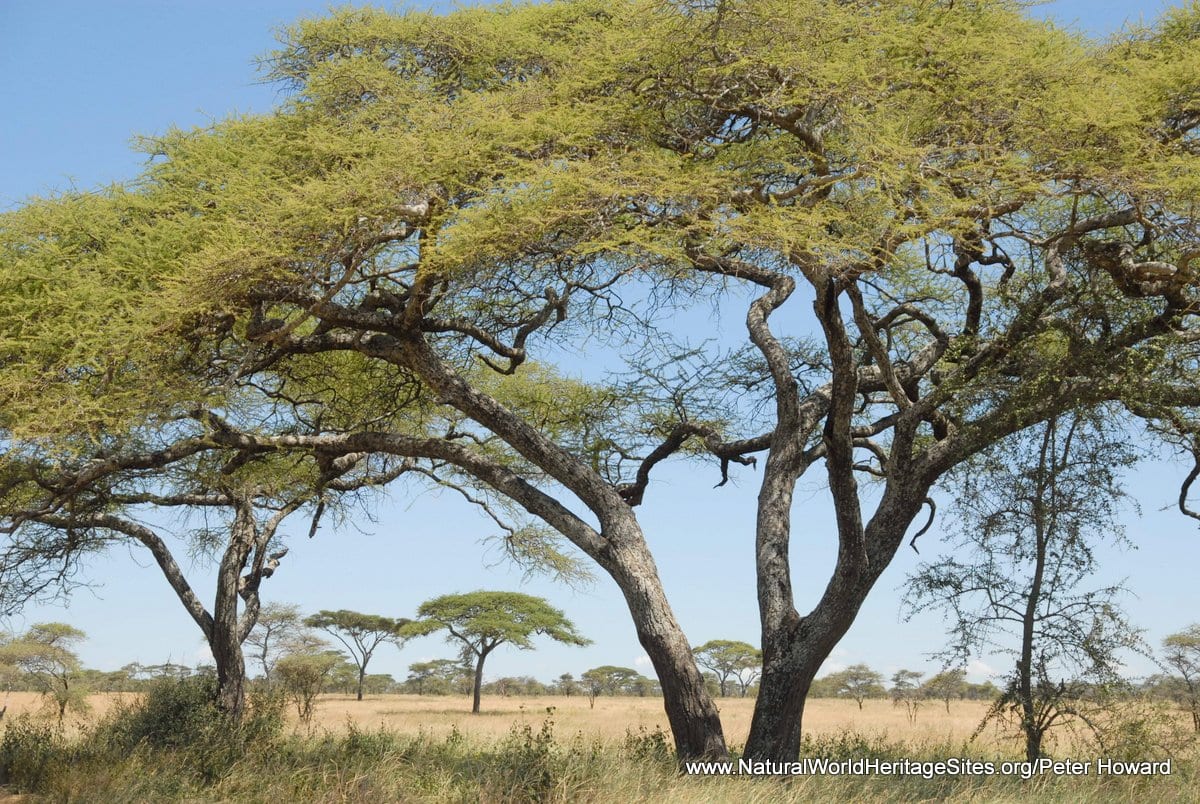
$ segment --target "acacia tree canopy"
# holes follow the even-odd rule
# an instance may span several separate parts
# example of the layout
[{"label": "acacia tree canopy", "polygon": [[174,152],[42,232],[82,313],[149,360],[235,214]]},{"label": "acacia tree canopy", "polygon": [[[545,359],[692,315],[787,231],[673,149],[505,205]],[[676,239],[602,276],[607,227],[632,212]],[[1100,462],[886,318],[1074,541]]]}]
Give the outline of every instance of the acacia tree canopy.
[{"label": "acacia tree canopy", "polygon": [[345,610],[329,611],[323,610],[304,619],[304,625],[322,630],[334,637],[346,648],[358,670],[358,679],[356,693],[357,700],[362,700],[364,679],[369,662],[375,651],[380,645],[389,642],[401,646],[404,640],[404,628],[410,621],[406,619],[395,619]]},{"label": "acacia tree canopy", "polygon": [[479,713],[484,663],[488,655],[501,644],[511,644],[521,649],[532,649],[532,636],[541,635],[566,644],[587,645],[591,642],[577,633],[574,626],[563,613],[540,598],[520,593],[495,591],[477,591],[471,593],[440,596],[422,603],[418,610],[418,618],[404,626],[403,633],[410,635],[425,635],[445,630],[449,641],[461,643],[465,657],[475,657],[475,674],[473,692],[473,713]]},{"label": "acacia tree canopy", "polygon": [[[658,677],[681,758],[726,754],[719,718],[667,599],[637,518],[656,466],[668,458],[712,460],[723,481],[733,464],[762,465],[755,538],[764,671],[745,755],[786,761],[798,755],[804,698],[817,670],[849,626],[945,471],[1008,435],[1065,411],[1112,401],[1171,430],[1194,430],[1197,223],[1200,60],[1196,6],[1170,12],[1155,26],[1097,44],[1031,19],[1011,0],[952,3],[735,0],[716,4],[583,0],[428,15],[349,9],[292,26],[268,64],[293,93],[278,111],[148,141],[151,164],[128,186],[32,202],[0,219],[0,423],[18,449],[80,449],[108,430],[170,424],[205,442],[247,449],[390,455],[486,504],[516,534],[531,522],[571,542],[618,583]],[[806,471],[823,471],[836,512],[837,561],[828,585],[808,613],[796,609],[790,571],[793,490]],[[746,319],[743,349],[673,342],[669,316],[694,304]],[[595,378],[554,360],[584,345],[610,344],[618,375]],[[876,485],[868,503],[859,496],[860,476]]]}]

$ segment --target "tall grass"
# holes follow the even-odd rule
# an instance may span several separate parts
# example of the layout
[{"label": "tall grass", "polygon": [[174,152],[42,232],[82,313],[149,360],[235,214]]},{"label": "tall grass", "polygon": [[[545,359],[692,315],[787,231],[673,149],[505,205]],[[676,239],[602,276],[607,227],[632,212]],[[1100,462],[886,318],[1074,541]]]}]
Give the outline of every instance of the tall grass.
[{"label": "tall grass", "polygon": [[[476,737],[454,729],[445,734],[368,729],[350,723],[336,734],[286,734],[267,702],[259,702],[245,725],[233,729],[192,690],[166,689],[134,706],[119,709],[83,734],[68,739],[26,717],[15,720],[0,737],[0,782],[12,791],[52,801],[325,802],[682,802],[935,801],[1194,802],[1198,763],[1194,746],[1174,757],[1173,774],[1165,777],[1036,776],[1026,781],[1014,776],[871,777],[814,775],[778,778],[680,776],[666,733],[641,727],[615,741],[560,732],[554,707],[544,709],[534,722],[518,722],[502,737]],[[960,742],[899,740],[882,735],[845,731],[805,740],[805,757],[933,761],[965,756],[986,759],[979,747]]]}]

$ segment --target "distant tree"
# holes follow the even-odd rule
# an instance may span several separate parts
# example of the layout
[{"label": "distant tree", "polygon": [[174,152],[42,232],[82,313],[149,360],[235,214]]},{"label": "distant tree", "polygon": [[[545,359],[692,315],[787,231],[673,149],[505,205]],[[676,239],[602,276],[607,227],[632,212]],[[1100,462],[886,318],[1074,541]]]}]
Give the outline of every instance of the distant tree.
[{"label": "distant tree", "polygon": [[889,692],[895,706],[904,706],[910,722],[915,722],[917,711],[920,705],[920,690],[919,685],[922,673],[905,669],[900,669],[892,677],[892,686]]},{"label": "distant tree", "polygon": [[1163,660],[1168,667],[1177,673],[1182,682],[1183,701],[1191,715],[1195,731],[1200,734],[1200,623],[1191,625],[1183,631],[1172,634],[1165,638],[1163,642],[1164,655]]},{"label": "distant tree", "polygon": [[418,619],[408,624],[403,631],[407,635],[422,635],[444,630],[448,632],[447,640],[460,642],[465,654],[475,658],[472,713],[479,713],[484,662],[493,650],[503,644],[511,644],[521,649],[532,649],[532,636],[543,635],[567,644],[585,645],[591,642],[576,632],[575,627],[561,611],[551,606],[543,599],[515,592],[477,591],[473,593],[446,595],[423,602],[418,610]]},{"label": "distant tree", "polygon": [[863,708],[863,703],[866,698],[882,697],[886,692],[882,684],[883,676],[862,663],[849,666],[844,670],[829,674],[828,679],[832,685],[837,697],[851,698],[856,701],[860,710]]},{"label": "distant tree", "polygon": [[406,682],[407,687],[415,687],[417,695],[423,695],[430,686],[439,694],[445,694],[451,690],[455,681],[471,672],[462,662],[449,659],[435,659],[429,661],[412,663],[409,667],[410,672]]},{"label": "distant tree", "polygon": [[625,688],[628,693],[640,697],[644,697],[656,693],[656,686],[653,680],[643,675],[639,674],[627,684]]},{"label": "distant tree", "polygon": [[269,684],[272,680],[275,662],[287,651],[289,641],[294,640],[304,627],[302,614],[299,605],[272,601],[262,606],[254,627],[243,644],[253,651],[252,655],[262,668],[264,680]]},{"label": "distant tree", "polygon": [[405,619],[395,619],[345,610],[329,611],[323,610],[303,620],[305,625],[328,633],[345,647],[357,668],[358,678],[356,698],[361,701],[363,697],[363,680],[369,662],[377,648],[386,642],[401,646],[405,638],[401,630],[409,621]]},{"label": "distant tree", "polygon": [[601,694],[615,695],[620,694],[637,694],[639,681],[644,678],[639,672],[631,668],[607,665],[591,669],[582,674],[581,678],[592,699]]},{"label": "distant tree", "polygon": [[711,671],[718,677],[720,696],[725,698],[728,693],[728,683],[731,679],[737,681],[742,696],[744,697],[748,686],[758,678],[762,661],[761,651],[746,642],[726,640],[712,640],[692,649],[698,665]]},{"label": "distant tree", "polygon": [[87,689],[83,682],[83,667],[74,649],[87,637],[84,632],[67,624],[51,622],[35,624],[21,636],[0,646],[0,665],[8,665],[20,671],[42,695],[58,718],[57,722],[61,726],[68,710],[83,712],[88,710]]},{"label": "distant tree", "polygon": [[572,673],[562,673],[556,681],[556,687],[560,695],[568,697],[579,691],[579,685]]},{"label": "distant tree", "polygon": [[815,679],[812,683],[810,691],[810,696],[814,698],[825,699],[837,697],[836,679],[832,678],[832,674],[828,674]]},{"label": "distant tree", "polygon": [[966,671],[960,668],[945,670],[928,679],[922,687],[922,691],[927,697],[943,701],[948,714],[950,710],[950,701],[955,698],[962,698],[966,688]]},{"label": "distant tree", "polygon": [[317,698],[324,689],[336,667],[346,661],[344,655],[337,651],[326,650],[318,652],[306,652],[290,653],[280,658],[275,667],[282,688],[295,704],[301,721],[305,723],[311,722]]},{"label": "distant tree", "polygon": [[950,555],[920,566],[907,582],[910,611],[939,608],[950,612],[951,644],[941,655],[949,663],[962,665],[973,652],[983,649],[1003,651],[1016,657],[1004,691],[989,717],[1012,714],[1025,738],[1027,759],[1042,757],[1044,736],[1055,726],[1080,718],[1075,685],[1062,677],[1105,684],[1119,679],[1118,653],[1141,645],[1136,630],[1124,618],[1115,601],[1123,589],[1119,584],[1092,590],[1080,589],[1097,568],[1094,546],[1104,540],[1123,545],[1123,533],[1116,516],[1124,495],[1117,473],[1137,459],[1125,432],[1102,417],[1069,412],[1021,433],[964,465],[955,476],[960,548],[969,552],[965,560]]},{"label": "distant tree", "polygon": [[366,674],[363,683],[365,692],[375,695],[379,695],[391,693],[397,689],[397,683],[395,678],[390,674],[382,673]]},{"label": "distant tree", "polygon": [[994,683],[989,680],[978,684],[972,683],[967,683],[964,689],[964,697],[969,700],[973,700],[994,701],[999,698],[1002,692]]}]

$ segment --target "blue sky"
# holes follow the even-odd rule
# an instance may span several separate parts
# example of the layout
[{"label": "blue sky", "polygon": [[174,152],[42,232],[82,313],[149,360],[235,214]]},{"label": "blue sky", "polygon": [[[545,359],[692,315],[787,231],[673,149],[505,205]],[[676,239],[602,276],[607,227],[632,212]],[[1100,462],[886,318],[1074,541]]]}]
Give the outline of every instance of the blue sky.
[{"label": "blue sky", "polygon": [[[133,136],[207,123],[234,113],[267,112],[279,99],[276,87],[260,83],[253,60],[274,46],[273,31],[286,22],[323,12],[328,4],[304,0],[64,2],[60,0],[0,0],[0,209],[12,208],[26,198],[73,186],[85,189],[132,177],[143,159],[129,148]],[[480,544],[495,528],[451,493],[410,498],[399,487],[372,520],[334,530],[327,527],[310,543],[300,522],[289,530],[296,548],[264,589],[265,598],[298,603],[306,609],[343,608],[410,617],[420,602],[437,594],[478,588],[517,589],[547,597],[569,615],[595,644],[583,649],[544,645],[534,652],[499,649],[488,661],[488,677],[528,673],[544,680],[603,664],[647,667],[618,589],[605,576],[581,591],[538,580],[522,585],[522,573],[499,562],[496,551]],[[673,465],[658,476],[641,516],[669,596],[692,643],[726,637],[758,642],[751,542],[757,475],[744,469],[727,488],[714,490],[715,468]],[[67,607],[34,607],[4,625],[19,631],[32,621],[63,620],[81,627],[91,636],[81,652],[87,664],[109,670],[131,661],[193,663],[205,655],[199,634],[144,550],[116,549],[90,565],[96,588],[78,592]],[[1185,466],[1162,460],[1142,466],[1128,484],[1143,510],[1123,523],[1137,550],[1106,555],[1105,582],[1125,577],[1136,596],[1125,601],[1132,621],[1145,628],[1152,643],[1200,618],[1195,568],[1200,565],[1200,533],[1172,507]],[[942,622],[936,614],[901,622],[896,589],[920,558],[905,548],[885,575],[826,668],[862,661],[889,675],[900,667],[937,670],[922,657],[942,644]],[[833,561],[832,519],[820,481],[809,479],[796,497],[803,523],[793,547],[798,604],[803,611],[823,588]],[[1166,4],[1155,2],[1093,2],[1061,0],[1034,10],[1099,36],[1119,27],[1126,19],[1153,18]],[[437,638],[426,638],[399,650],[382,648],[370,669],[403,678],[410,662],[456,653]],[[937,527],[921,541],[925,558],[938,552]],[[741,336],[740,312],[714,327]],[[204,566],[191,567],[197,588],[211,588]],[[1130,670],[1150,672],[1148,663],[1134,659]]]}]

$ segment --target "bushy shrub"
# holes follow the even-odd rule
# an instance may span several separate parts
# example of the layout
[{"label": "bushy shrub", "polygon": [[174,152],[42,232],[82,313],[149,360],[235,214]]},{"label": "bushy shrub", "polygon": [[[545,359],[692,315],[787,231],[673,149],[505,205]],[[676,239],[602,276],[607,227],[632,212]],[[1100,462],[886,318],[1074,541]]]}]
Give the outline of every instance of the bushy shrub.
[{"label": "bushy shrub", "polygon": [[0,739],[0,784],[9,786],[17,793],[38,789],[48,780],[60,772],[66,757],[64,739],[61,732],[48,723],[36,721],[27,715],[21,715],[9,722]]},{"label": "bushy shrub", "polygon": [[216,679],[209,675],[199,675],[179,679],[161,679],[154,682],[140,701],[117,707],[89,736],[85,744],[93,753],[119,755],[135,751],[169,750],[177,753],[180,763],[203,779],[210,780],[221,777],[250,750],[268,750],[283,729],[282,701],[260,692],[253,693],[241,722],[235,722],[215,705]]}]

